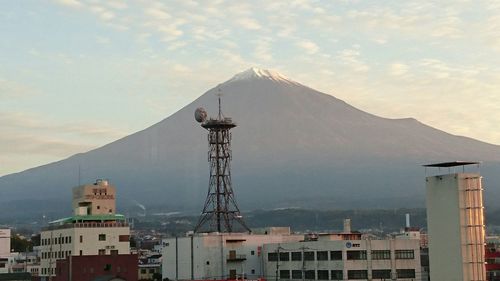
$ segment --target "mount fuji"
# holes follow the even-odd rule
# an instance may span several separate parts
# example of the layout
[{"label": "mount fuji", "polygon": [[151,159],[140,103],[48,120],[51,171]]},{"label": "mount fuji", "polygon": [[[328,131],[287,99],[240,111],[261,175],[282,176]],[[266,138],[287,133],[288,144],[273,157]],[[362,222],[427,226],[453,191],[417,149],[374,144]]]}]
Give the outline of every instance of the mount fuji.
[{"label": "mount fuji", "polygon": [[[153,126],[91,151],[75,155],[63,160],[0,178],[0,205],[23,204],[28,208],[42,203],[44,210],[70,210],[71,187],[77,185],[80,171],[81,183],[93,182],[97,178],[106,178],[117,187],[119,204],[123,207],[139,202],[147,206],[160,206],[163,210],[193,212],[201,211],[208,186],[207,133],[194,119],[193,113],[197,107],[205,107],[211,117],[217,114],[217,92],[222,91],[222,109],[224,116],[232,118],[238,126],[232,130],[232,177],[236,198],[243,210],[262,208],[300,207],[311,208],[386,208],[416,206],[424,206],[424,171],[421,164],[452,160],[483,160],[482,170],[485,180],[487,205],[500,200],[500,191],[490,187],[500,185],[500,146],[450,134],[423,124],[413,118],[397,119],[382,118],[357,109],[343,101],[300,84],[275,71],[251,68],[210,90],[188,105]],[[62,204],[43,203],[57,201]]]}]

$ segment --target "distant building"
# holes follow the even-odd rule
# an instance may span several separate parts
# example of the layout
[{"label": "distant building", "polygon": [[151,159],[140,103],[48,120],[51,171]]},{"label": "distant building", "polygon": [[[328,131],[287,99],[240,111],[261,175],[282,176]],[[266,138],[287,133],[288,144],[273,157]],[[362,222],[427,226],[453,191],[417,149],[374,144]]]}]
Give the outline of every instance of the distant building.
[{"label": "distant building", "polygon": [[262,234],[234,233],[209,233],[191,234],[186,237],[171,238],[162,240],[163,250],[163,258],[162,277],[172,280],[223,279],[231,279],[240,278],[244,276],[249,279],[256,279],[263,276],[263,272],[264,268],[262,254],[262,248],[264,244],[275,243],[293,242],[302,240],[304,236],[291,234],[289,227],[280,227],[278,228],[270,228]]},{"label": "distant building", "polygon": [[[106,266],[110,265],[114,274],[122,260],[135,259],[135,279],[126,280],[137,280],[137,255],[131,255],[129,246],[130,230],[124,216],[115,213],[115,188],[105,180],[98,180],[93,184],[80,186],[73,188],[73,199],[74,215],[70,217],[51,222],[49,226],[42,230],[41,235],[40,255],[41,259],[39,275],[42,277],[57,276],[57,271],[64,272],[70,268],[64,268],[70,263],[73,267],[77,261],[80,266],[96,273]],[[56,265],[61,267],[56,269]],[[106,260],[105,264],[101,263]]]},{"label": "distant building", "polygon": [[[449,162],[429,165],[425,166],[440,169],[436,175],[426,177],[426,191],[430,270],[430,279],[441,281],[486,281],[485,258],[485,233],[481,176],[477,173],[465,173],[464,165],[479,164],[476,162]],[[457,168],[463,169],[463,173],[451,171]],[[443,174],[441,170],[449,170]]]}]

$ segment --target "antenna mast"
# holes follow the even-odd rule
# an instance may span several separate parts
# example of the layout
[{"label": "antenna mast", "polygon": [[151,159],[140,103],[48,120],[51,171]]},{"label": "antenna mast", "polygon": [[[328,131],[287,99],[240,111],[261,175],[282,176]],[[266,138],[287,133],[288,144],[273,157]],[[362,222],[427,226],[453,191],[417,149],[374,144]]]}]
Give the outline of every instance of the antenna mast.
[{"label": "antenna mast", "polygon": [[209,188],[204,207],[194,231],[197,232],[231,232],[235,231],[235,223],[239,224],[238,228],[250,232],[250,230],[243,220],[236,202],[232,186],[230,166],[230,162],[232,157],[231,146],[231,134],[229,130],[237,126],[231,118],[223,117],[221,107],[221,91],[219,87],[218,92],[218,119],[206,119],[206,111],[202,108],[198,108],[195,113],[195,119],[200,122],[202,127],[208,130],[209,152],[208,160],[210,164],[210,173]]}]

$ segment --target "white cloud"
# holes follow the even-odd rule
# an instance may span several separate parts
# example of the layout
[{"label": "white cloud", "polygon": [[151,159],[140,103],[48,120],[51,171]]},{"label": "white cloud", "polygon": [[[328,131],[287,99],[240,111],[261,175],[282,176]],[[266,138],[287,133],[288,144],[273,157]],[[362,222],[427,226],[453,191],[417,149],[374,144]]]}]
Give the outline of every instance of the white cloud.
[{"label": "white cloud", "polygon": [[57,3],[67,6],[75,8],[79,8],[83,6],[82,3],[76,0],[56,0]]},{"label": "white cloud", "polygon": [[318,52],[319,51],[319,47],[313,42],[308,40],[303,40],[298,42],[297,41],[296,45],[304,50],[308,54],[314,54]]},{"label": "white cloud", "polygon": [[241,18],[236,21],[237,24],[246,29],[251,30],[258,30],[262,28],[260,24],[254,19],[250,18]]},{"label": "white cloud", "polygon": [[409,69],[408,65],[401,63],[394,63],[390,65],[390,69],[389,71],[391,75],[395,76],[399,76],[403,75],[407,73]]}]

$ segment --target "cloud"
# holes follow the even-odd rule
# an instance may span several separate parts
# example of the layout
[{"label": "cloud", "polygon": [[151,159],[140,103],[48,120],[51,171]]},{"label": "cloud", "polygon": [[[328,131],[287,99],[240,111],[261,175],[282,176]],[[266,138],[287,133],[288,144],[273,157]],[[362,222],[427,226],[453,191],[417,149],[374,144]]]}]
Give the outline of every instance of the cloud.
[{"label": "cloud", "polygon": [[356,72],[365,72],[369,70],[370,66],[362,61],[361,61],[360,57],[361,57],[359,50],[355,49],[344,49],[338,53],[337,57],[341,60],[343,64],[347,66]]},{"label": "cloud", "polygon": [[319,51],[319,47],[313,42],[308,40],[303,40],[298,42],[297,41],[296,45],[301,48],[308,54],[314,54],[318,52]]},{"label": "cloud", "polygon": [[79,8],[83,6],[82,3],[76,0],[55,0],[57,3],[74,8]]},{"label": "cloud", "polygon": [[251,30],[258,30],[262,28],[260,24],[254,19],[250,18],[241,18],[236,21],[237,24],[246,29]]},{"label": "cloud", "polygon": [[390,69],[389,71],[391,75],[395,76],[399,76],[403,75],[407,73],[409,69],[408,65],[400,63],[394,63],[390,65]]}]

